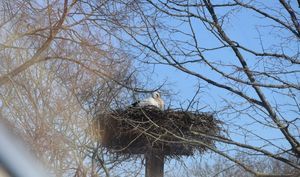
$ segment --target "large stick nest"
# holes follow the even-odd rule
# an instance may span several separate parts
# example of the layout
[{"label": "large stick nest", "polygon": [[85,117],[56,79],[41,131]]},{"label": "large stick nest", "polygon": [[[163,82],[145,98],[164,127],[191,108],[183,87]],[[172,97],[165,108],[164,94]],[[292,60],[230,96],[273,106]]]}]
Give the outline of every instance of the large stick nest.
[{"label": "large stick nest", "polygon": [[125,154],[129,155],[138,154],[144,154],[149,151],[161,153],[165,155],[173,155],[177,156],[184,155],[193,155],[196,150],[201,153],[208,149],[204,145],[188,143],[188,140],[196,140],[212,147],[214,143],[212,139],[200,135],[198,134],[214,135],[218,135],[220,130],[218,124],[220,123],[214,118],[212,114],[196,112],[188,112],[180,110],[168,110],[162,111],[153,106],[143,107],[130,107],[124,110],[120,109],[107,114],[98,115],[93,122],[93,132],[102,145],[110,150],[119,154]]}]

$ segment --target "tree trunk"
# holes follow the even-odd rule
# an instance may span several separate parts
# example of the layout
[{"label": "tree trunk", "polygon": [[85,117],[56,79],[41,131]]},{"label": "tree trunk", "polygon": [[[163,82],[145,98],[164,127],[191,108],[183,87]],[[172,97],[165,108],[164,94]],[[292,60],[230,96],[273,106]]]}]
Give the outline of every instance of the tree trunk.
[{"label": "tree trunk", "polygon": [[146,167],[145,171],[146,177],[163,177],[164,173],[164,157],[163,153],[161,153],[149,152],[145,154],[146,162]]}]

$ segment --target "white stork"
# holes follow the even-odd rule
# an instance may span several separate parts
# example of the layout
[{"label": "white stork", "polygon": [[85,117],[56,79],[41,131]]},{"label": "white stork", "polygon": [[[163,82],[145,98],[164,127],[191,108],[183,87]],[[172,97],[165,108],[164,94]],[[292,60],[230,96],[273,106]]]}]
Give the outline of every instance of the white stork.
[{"label": "white stork", "polygon": [[161,98],[159,92],[156,91],[152,93],[152,97],[150,97],[144,100],[140,101],[138,101],[132,104],[134,106],[138,106],[143,107],[152,105],[153,106],[157,107],[162,110],[164,109],[164,102]]}]

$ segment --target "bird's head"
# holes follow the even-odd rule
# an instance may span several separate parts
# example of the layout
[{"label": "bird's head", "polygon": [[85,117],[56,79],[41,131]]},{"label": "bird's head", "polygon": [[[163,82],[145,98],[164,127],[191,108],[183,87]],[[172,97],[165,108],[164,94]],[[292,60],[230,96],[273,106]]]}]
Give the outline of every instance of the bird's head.
[{"label": "bird's head", "polygon": [[152,97],[155,98],[160,98],[160,93],[156,91],[152,93]]}]

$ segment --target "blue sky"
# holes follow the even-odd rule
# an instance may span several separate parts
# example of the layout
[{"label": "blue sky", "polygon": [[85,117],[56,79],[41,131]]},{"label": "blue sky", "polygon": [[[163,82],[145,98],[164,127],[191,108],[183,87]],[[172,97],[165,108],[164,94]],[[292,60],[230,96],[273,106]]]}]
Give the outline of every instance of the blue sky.
[{"label": "blue sky", "polygon": [[[152,80],[159,85],[167,81],[166,85],[163,89],[171,90],[174,94],[172,97],[172,108],[180,107],[182,103],[187,103],[186,100],[191,100],[199,85],[202,87],[198,98],[200,98],[200,107],[205,107],[204,111],[209,111],[222,109],[225,104],[224,99],[230,100],[234,102],[241,102],[240,98],[233,96],[226,91],[209,85],[205,82],[193,76],[184,73],[172,67],[164,65],[156,65],[152,73],[152,68],[148,70],[152,75]],[[284,37],[287,33],[269,29],[266,25],[273,25],[269,20],[263,19],[249,11],[242,10],[232,15],[230,22],[224,24],[224,28],[227,34],[234,40],[245,46],[255,50],[261,50],[260,40],[258,31],[262,36],[263,44],[266,50],[267,49],[276,44],[281,40],[276,34],[279,33]],[[281,138],[284,136],[277,130],[264,127],[246,115],[230,114],[223,113],[217,117],[228,124],[235,123],[268,139],[274,139]],[[231,50],[227,49],[204,53],[206,54],[204,55],[212,61],[223,61],[227,63],[233,63],[239,65],[237,59]],[[208,33],[200,22],[195,22],[192,23],[196,30],[200,45],[205,46],[214,47],[219,46],[218,42],[212,38],[212,35]],[[212,72],[209,68],[202,64],[194,63],[187,67],[210,78],[222,81],[222,77]],[[277,100],[287,103],[291,102],[287,98],[263,88],[264,92],[269,99],[271,103]],[[258,57],[242,52],[250,67],[260,65]],[[241,130],[230,129],[232,138],[243,143],[245,140],[243,136],[232,133]],[[251,87],[247,87],[247,93],[255,98],[258,97]],[[259,140],[249,138],[247,141],[257,146],[261,144]],[[172,18],[164,20],[174,26],[180,23]],[[185,32],[189,32],[189,30],[185,24],[177,27]],[[183,41],[183,36],[176,34],[170,34],[175,39],[179,39]],[[277,140],[273,142],[277,141],[279,145],[287,145],[287,141]],[[294,115],[290,112],[284,113],[289,117],[294,118],[297,114]],[[273,3],[270,7],[274,7],[279,5],[273,2],[264,2],[267,4]],[[222,68],[225,72],[230,72],[230,68]],[[242,109],[245,105],[236,105],[238,109]],[[168,33],[163,32],[159,34],[163,37]],[[160,57],[153,55],[151,57],[155,59]],[[292,43],[292,45],[299,46],[299,43]],[[224,13],[221,9],[218,13]],[[167,105],[170,100],[166,100]],[[266,149],[273,150],[272,147]],[[182,48],[186,47],[183,43]],[[155,87],[155,84],[150,86]],[[188,42],[190,39],[186,38]],[[187,104],[183,104],[185,107]]]}]

